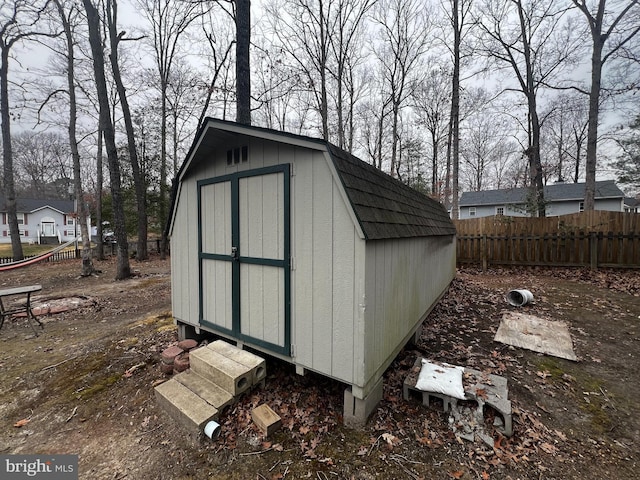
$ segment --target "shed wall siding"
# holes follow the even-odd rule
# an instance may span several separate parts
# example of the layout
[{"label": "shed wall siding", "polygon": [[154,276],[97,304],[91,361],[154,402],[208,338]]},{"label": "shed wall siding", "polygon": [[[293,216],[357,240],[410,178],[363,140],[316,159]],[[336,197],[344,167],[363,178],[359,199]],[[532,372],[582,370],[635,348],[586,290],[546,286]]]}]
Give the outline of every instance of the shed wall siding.
[{"label": "shed wall siding", "polygon": [[197,197],[195,180],[188,180],[180,183],[179,200],[176,204],[175,219],[171,237],[171,257],[172,309],[173,315],[177,320],[197,326],[199,315],[198,306],[199,298],[198,248],[197,237]]},{"label": "shed wall siding", "polygon": [[294,153],[295,174],[292,184],[292,254],[294,258],[294,269],[292,273],[292,332],[296,364],[346,382],[352,382],[355,369],[362,369],[355,364],[356,351],[363,349],[354,343],[354,331],[357,322],[359,298],[363,297],[363,280],[364,264],[364,240],[359,236],[337,184],[332,176],[325,155],[321,152],[297,148]]},{"label": "shed wall siding", "polygon": [[373,241],[368,242],[366,248],[366,299],[364,355],[364,376],[357,379],[355,384],[365,388],[364,382],[375,377],[375,373],[385,369],[395,357],[403,342],[447,287],[455,275],[455,242],[452,236]]},{"label": "shed wall siding", "polygon": [[[364,372],[364,348],[361,340],[364,330],[362,305],[364,296],[365,244],[353,222],[339,186],[332,175],[325,152],[253,138],[249,144],[249,162],[227,166],[227,150],[217,152],[211,160],[193,164],[182,181],[180,195],[176,205],[175,221],[172,232],[172,296],[175,317],[184,323],[198,324],[198,261],[197,228],[201,219],[197,219],[197,181],[241,171],[288,163],[292,164],[291,195],[291,254],[293,261],[291,276],[291,341],[294,346],[294,363],[303,367],[349,383],[353,382],[356,375],[362,379]],[[204,222],[203,238],[205,242],[216,242],[212,222]],[[272,285],[281,283],[279,279],[260,276]],[[253,248],[260,248],[257,239],[252,239]],[[273,331],[274,341],[281,336],[281,332]],[[282,310],[283,304],[273,304],[273,309]],[[255,291],[259,292],[263,283],[255,284]],[[266,184],[261,182],[256,188],[264,188]],[[225,276],[227,272],[218,272],[218,277]],[[250,315],[251,311],[244,311],[243,315]],[[277,256],[280,252],[269,252]],[[204,272],[205,277],[212,272]]]}]

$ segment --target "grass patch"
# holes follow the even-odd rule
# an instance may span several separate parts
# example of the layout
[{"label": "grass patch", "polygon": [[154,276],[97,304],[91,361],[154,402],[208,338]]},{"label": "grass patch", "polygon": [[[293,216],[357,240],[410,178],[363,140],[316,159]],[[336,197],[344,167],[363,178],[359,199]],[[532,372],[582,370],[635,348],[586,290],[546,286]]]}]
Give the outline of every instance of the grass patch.
[{"label": "grass patch", "polygon": [[552,380],[556,381],[560,381],[566,373],[560,362],[557,358],[553,357],[546,356],[541,358],[539,362],[536,362],[536,366],[540,371],[545,372],[550,376]]},{"label": "grass patch", "polygon": [[118,373],[114,373],[99,380],[87,388],[86,388],[78,392],[77,397],[79,400],[84,400],[92,397],[102,391],[108,388],[114,384],[120,379],[122,375]]}]

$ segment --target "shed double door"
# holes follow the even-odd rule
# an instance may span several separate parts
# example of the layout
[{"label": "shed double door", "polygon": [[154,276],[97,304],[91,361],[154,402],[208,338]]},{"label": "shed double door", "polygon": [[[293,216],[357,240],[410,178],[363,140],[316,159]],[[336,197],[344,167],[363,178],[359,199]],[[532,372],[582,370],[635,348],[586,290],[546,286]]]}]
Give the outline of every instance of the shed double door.
[{"label": "shed double door", "polygon": [[235,173],[198,182],[199,251],[200,259],[200,323],[204,327],[284,355],[290,355],[290,217],[289,164]]}]

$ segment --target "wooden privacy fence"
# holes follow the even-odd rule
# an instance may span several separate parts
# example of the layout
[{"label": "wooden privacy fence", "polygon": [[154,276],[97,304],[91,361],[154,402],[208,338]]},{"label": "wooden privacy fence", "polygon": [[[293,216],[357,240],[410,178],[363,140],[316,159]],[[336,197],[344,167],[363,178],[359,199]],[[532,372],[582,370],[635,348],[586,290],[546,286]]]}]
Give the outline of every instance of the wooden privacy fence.
[{"label": "wooden privacy fence", "polygon": [[[588,212],[588,213],[549,218],[486,217],[469,221],[455,221],[458,230],[457,241],[457,260],[459,264],[479,264],[485,269],[490,265],[557,266],[588,266],[594,269],[601,267],[628,268],[640,268],[640,214],[613,212]],[[614,226],[617,230],[607,229]]]}]

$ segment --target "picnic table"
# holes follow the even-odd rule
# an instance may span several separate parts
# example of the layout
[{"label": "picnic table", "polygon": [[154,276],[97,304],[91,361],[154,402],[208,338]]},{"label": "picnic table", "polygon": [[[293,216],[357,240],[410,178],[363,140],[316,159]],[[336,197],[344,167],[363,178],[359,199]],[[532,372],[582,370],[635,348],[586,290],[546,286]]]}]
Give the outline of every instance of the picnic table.
[{"label": "picnic table", "polygon": [[[35,328],[34,321],[38,323],[43,330],[43,325],[33,313],[31,303],[31,294],[42,290],[42,285],[32,285],[30,286],[25,286],[9,288],[0,290],[0,329],[1,329],[6,318],[13,316],[19,313],[25,313],[28,321],[36,336],[38,336],[38,333]],[[6,297],[19,296],[19,295],[26,296],[26,302],[17,304],[15,303],[5,305],[3,298],[6,303]]]}]

